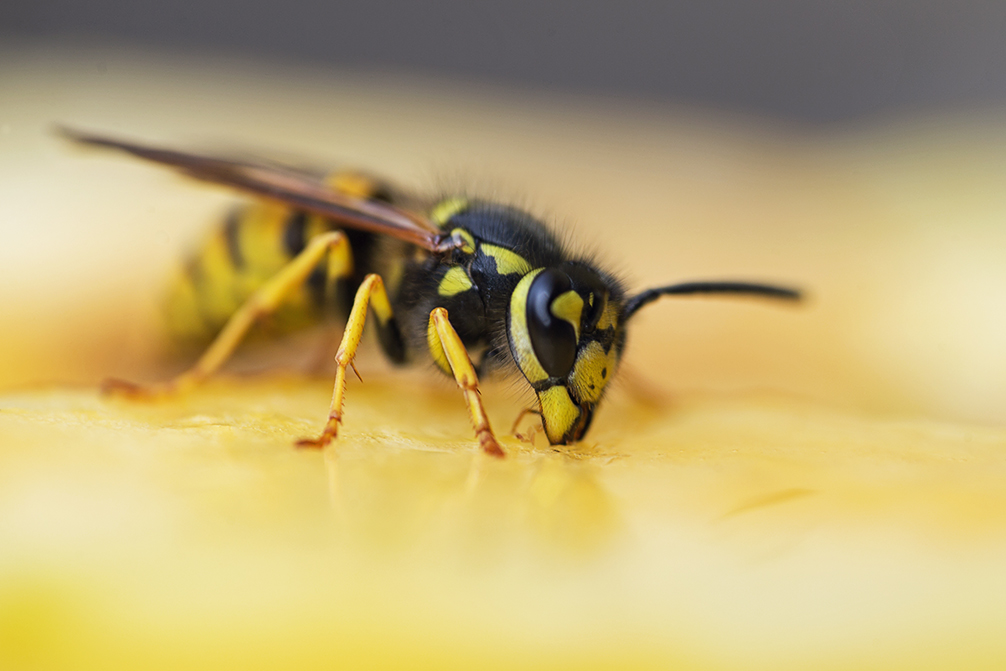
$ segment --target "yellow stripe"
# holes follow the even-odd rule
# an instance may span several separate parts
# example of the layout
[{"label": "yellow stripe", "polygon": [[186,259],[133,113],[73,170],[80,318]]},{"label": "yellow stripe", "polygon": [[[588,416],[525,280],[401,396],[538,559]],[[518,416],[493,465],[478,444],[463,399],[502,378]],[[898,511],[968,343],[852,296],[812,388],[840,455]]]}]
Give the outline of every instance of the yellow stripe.
[{"label": "yellow stripe", "polygon": [[460,249],[465,253],[472,254],[475,252],[475,241],[473,236],[467,231],[461,228],[456,228],[451,231],[451,236],[457,236],[463,239],[465,243]]},{"label": "yellow stripe", "polygon": [[452,197],[444,200],[435,205],[430,212],[430,217],[437,226],[441,227],[446,224],[449,220],[468,206],[468,199],[459,197]]},{"label": "yellow stripe", "polygon": [[194,340],[201,339],[209,335],[207,327],[199,311],[198,294],[190,278],[183,272],[178,272],[171,285],[165,306],[165,317],[169,331],[177,340]]},{"label": "yellow stripe", "polygon": [[555,316],[570,323],[574,329],[576,341],[579,342],[580,328],[581,317],[584,303],[582,298],[577,292],[570,290],[562,294],[552,301],[550,308],[550,312]]},{"label": "yellow stripe", "polygon": [[241,214],[239,227],[241,232],[242,251],[245,258],[245,272],[247,281],[256,287],[270,278],[291,260],[285,248],[284,239],[285,225],[290,213],[289,208],[266,201],[247,206]]},{"label": "yellow stripe", "polygon": [[491,257],[495,260],[498,273],[503,275],[516,274],[524,274],[531,271],[531,265],[522,257],[508,249],[494,245],[483,243],[480,247],[481,251]]},{"label": "yellow stripe", "polygon": [[240,306],[244,299],[238,290],[239,275],[233,267],[225,238],[222,231],[217,231],[204,245],[198,257],[198,280],[196,288],[200,298],[201,311],[207,320],[215,324],[223,324]]},{"label": "yellow stripe", "polygon": [[537,269],[525,275],[520,281],[511,296],[510,317],[510,333],[518,365],[522,372],[529,382],[534,383],[544,381],[549,377],[540,364],[534,352],[531,342],[526,319],[526,302],[529,289],[532,282],[542,269]]},{"label": "yellow stripe", "polygon": [[441,280],[438,286],[438,294],[445,297],[453,296],[471,289],[473,285],[465,270],[460,266],[454,266],[449,269]]},{"label": "yellow stripe", "polygon": [[313,239],[318,236],[328,232],[332,229],[331,223],[326,219],[318,215],[310,215],[305,228],[305,246]]},{"label": "yellow stripe", "polygon": [[325,181],[327,185],[344,194],[363,199],[370,199],[377,190],[377,185],[372,179],[351,171],[338,171],[328,176]]},{"label": "yellow stripe", "polygon": [[[203,240],[192,262],[194,269],[194,282],[182,274],[171,284],[165,307],[168,325],[172,333],[183,338],[209,337],[213,335],[251,295],[284,268],[291,261],[285,242],[286,225],[290,215],[290,208],[272,201],[263,200],[248,204],[238,211],[237,235],[243,261],[241,268],[235,267],[224,228],[219,227]],[[293,289],[268,320],[270,330],[287,331],[304,327],[316,321],[315,300],[309,288],[302,285]],[[305,231],[305,242],[330,230],[330,224],[321,217],[311,217]],[[352,266],[352,258],[348,250],[343,255],[340,248],[330,260],[337,267],[345,267],[347,274]]]}]

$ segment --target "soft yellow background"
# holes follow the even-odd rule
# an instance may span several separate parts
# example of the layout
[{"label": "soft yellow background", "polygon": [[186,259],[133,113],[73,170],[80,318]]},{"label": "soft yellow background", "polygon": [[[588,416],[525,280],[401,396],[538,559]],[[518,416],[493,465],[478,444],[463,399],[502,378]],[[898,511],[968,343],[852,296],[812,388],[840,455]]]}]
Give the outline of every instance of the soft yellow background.
[{"label": "soft yellow background", "polygon": [[[0,52],[0,385],[0,609],[0,667],[11,668],[275,666],[776,668],[999,668],[1006,663],[1006,211],[1006,112],[897,120],[822,132],[697,111],[585,98],[532,96],[481,86],[228,61],[217,56],[20,46]],[[461,188],[530,206],[624,274],[634,289],[675,280],[728,277],[799,283],[812,294],[804,309],[731,301],[670,301],[650,307],[635,320],[620,381],[583,445],[557,451],[504,438],[510,458],[500,463],[476,457],[460,394],[428,371],[392,372],[371,351],[360,358],[365,384],[349,383],[346,430],[337,447],[322,454],[295,452],[291,440],[318,430],[327,407],[330,380],[301,373],[318,338],[296,342],[286,372],[224,378],[179,401],[150,408],[100,399],[93,385],[107,374],[149,379],[179,365],[161,357],[155,303],[171,264],[228,203],[231,196],[121,157],[73,150],[47,133],[54,121],[196,148],[241,148],[375,169],[412,188],[443,193]],[[505,434],[525,397],[505,382],[487,384],[483,394],[496,429]],[[263,359],[245,357],[241,369],[259,368]]]}]

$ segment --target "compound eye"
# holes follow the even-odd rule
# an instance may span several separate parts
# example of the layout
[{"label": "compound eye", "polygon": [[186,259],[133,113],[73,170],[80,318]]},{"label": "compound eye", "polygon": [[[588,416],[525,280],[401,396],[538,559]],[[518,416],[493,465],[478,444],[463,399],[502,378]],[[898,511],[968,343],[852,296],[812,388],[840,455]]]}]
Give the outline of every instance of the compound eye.
[{"label": "compound eye", "polygon": [[575,363],[577,344],[577,335],[573,324],[553,313],[553,304],[555,300],[573,289],[569,277],[561,271],[551,268],[542,271],[532,282],[527,294],[527,323],[532,347],[540,365],[550,377],[566,377]]}]

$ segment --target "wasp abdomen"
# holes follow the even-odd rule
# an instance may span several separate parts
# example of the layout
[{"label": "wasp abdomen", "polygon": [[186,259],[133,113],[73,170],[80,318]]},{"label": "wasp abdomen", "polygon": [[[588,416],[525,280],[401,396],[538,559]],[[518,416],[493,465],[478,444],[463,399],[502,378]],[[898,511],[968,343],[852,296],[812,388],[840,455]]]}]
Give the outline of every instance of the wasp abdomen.
[{"label": "wasp abdomen", "polygon": [[[169,290],[166,303],[166,320],[171,337],[183,343],[202,344],[213,338],[230,318],[252,295],[302,251],[314,237],[338,228],[331,220],[264,199],[233,208],[222,225],[208,235],[180,266]],[[323,264],[314,270],[302,287],[296,289],[268,319],[264,327],[269,334],[288,333],[317,324],[325,315],[346,316],[353,294],[367,272],[374,272],[375,236],[366,232],[347,230],[355,267],[351,275],[329,286]],[[336,172],[325,181],[348,195],[367,200],[392,201],[394,193],[387,185],[356,173]],[[403,349],[395,346],[395,335],[382,333],[382,341],[386,339],[391,352]],[[404,358],[404,353],[398,352],[398,358]]]}]

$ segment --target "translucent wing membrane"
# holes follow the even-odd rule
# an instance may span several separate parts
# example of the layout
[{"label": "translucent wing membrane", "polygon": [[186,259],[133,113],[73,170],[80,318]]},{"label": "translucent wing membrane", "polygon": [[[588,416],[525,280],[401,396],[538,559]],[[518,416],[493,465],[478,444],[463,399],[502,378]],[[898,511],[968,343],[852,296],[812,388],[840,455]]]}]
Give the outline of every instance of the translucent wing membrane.
[{"label": "translucent wing membrane", "polygon": [[456,247],[458,242],[442,234],[427,217],[385,203],[351,197],[332,188],[314,175],[278,164],[207,156],[144,145],[61,127],[57,131],[68,139],[86,145],[117,150],[157,163],[173,167],[193,178],[227,186],[261,197],[279,201],[294,207],[328,218],[344,227],[386,235],[401,239],[433,252],[445,252]]}]

